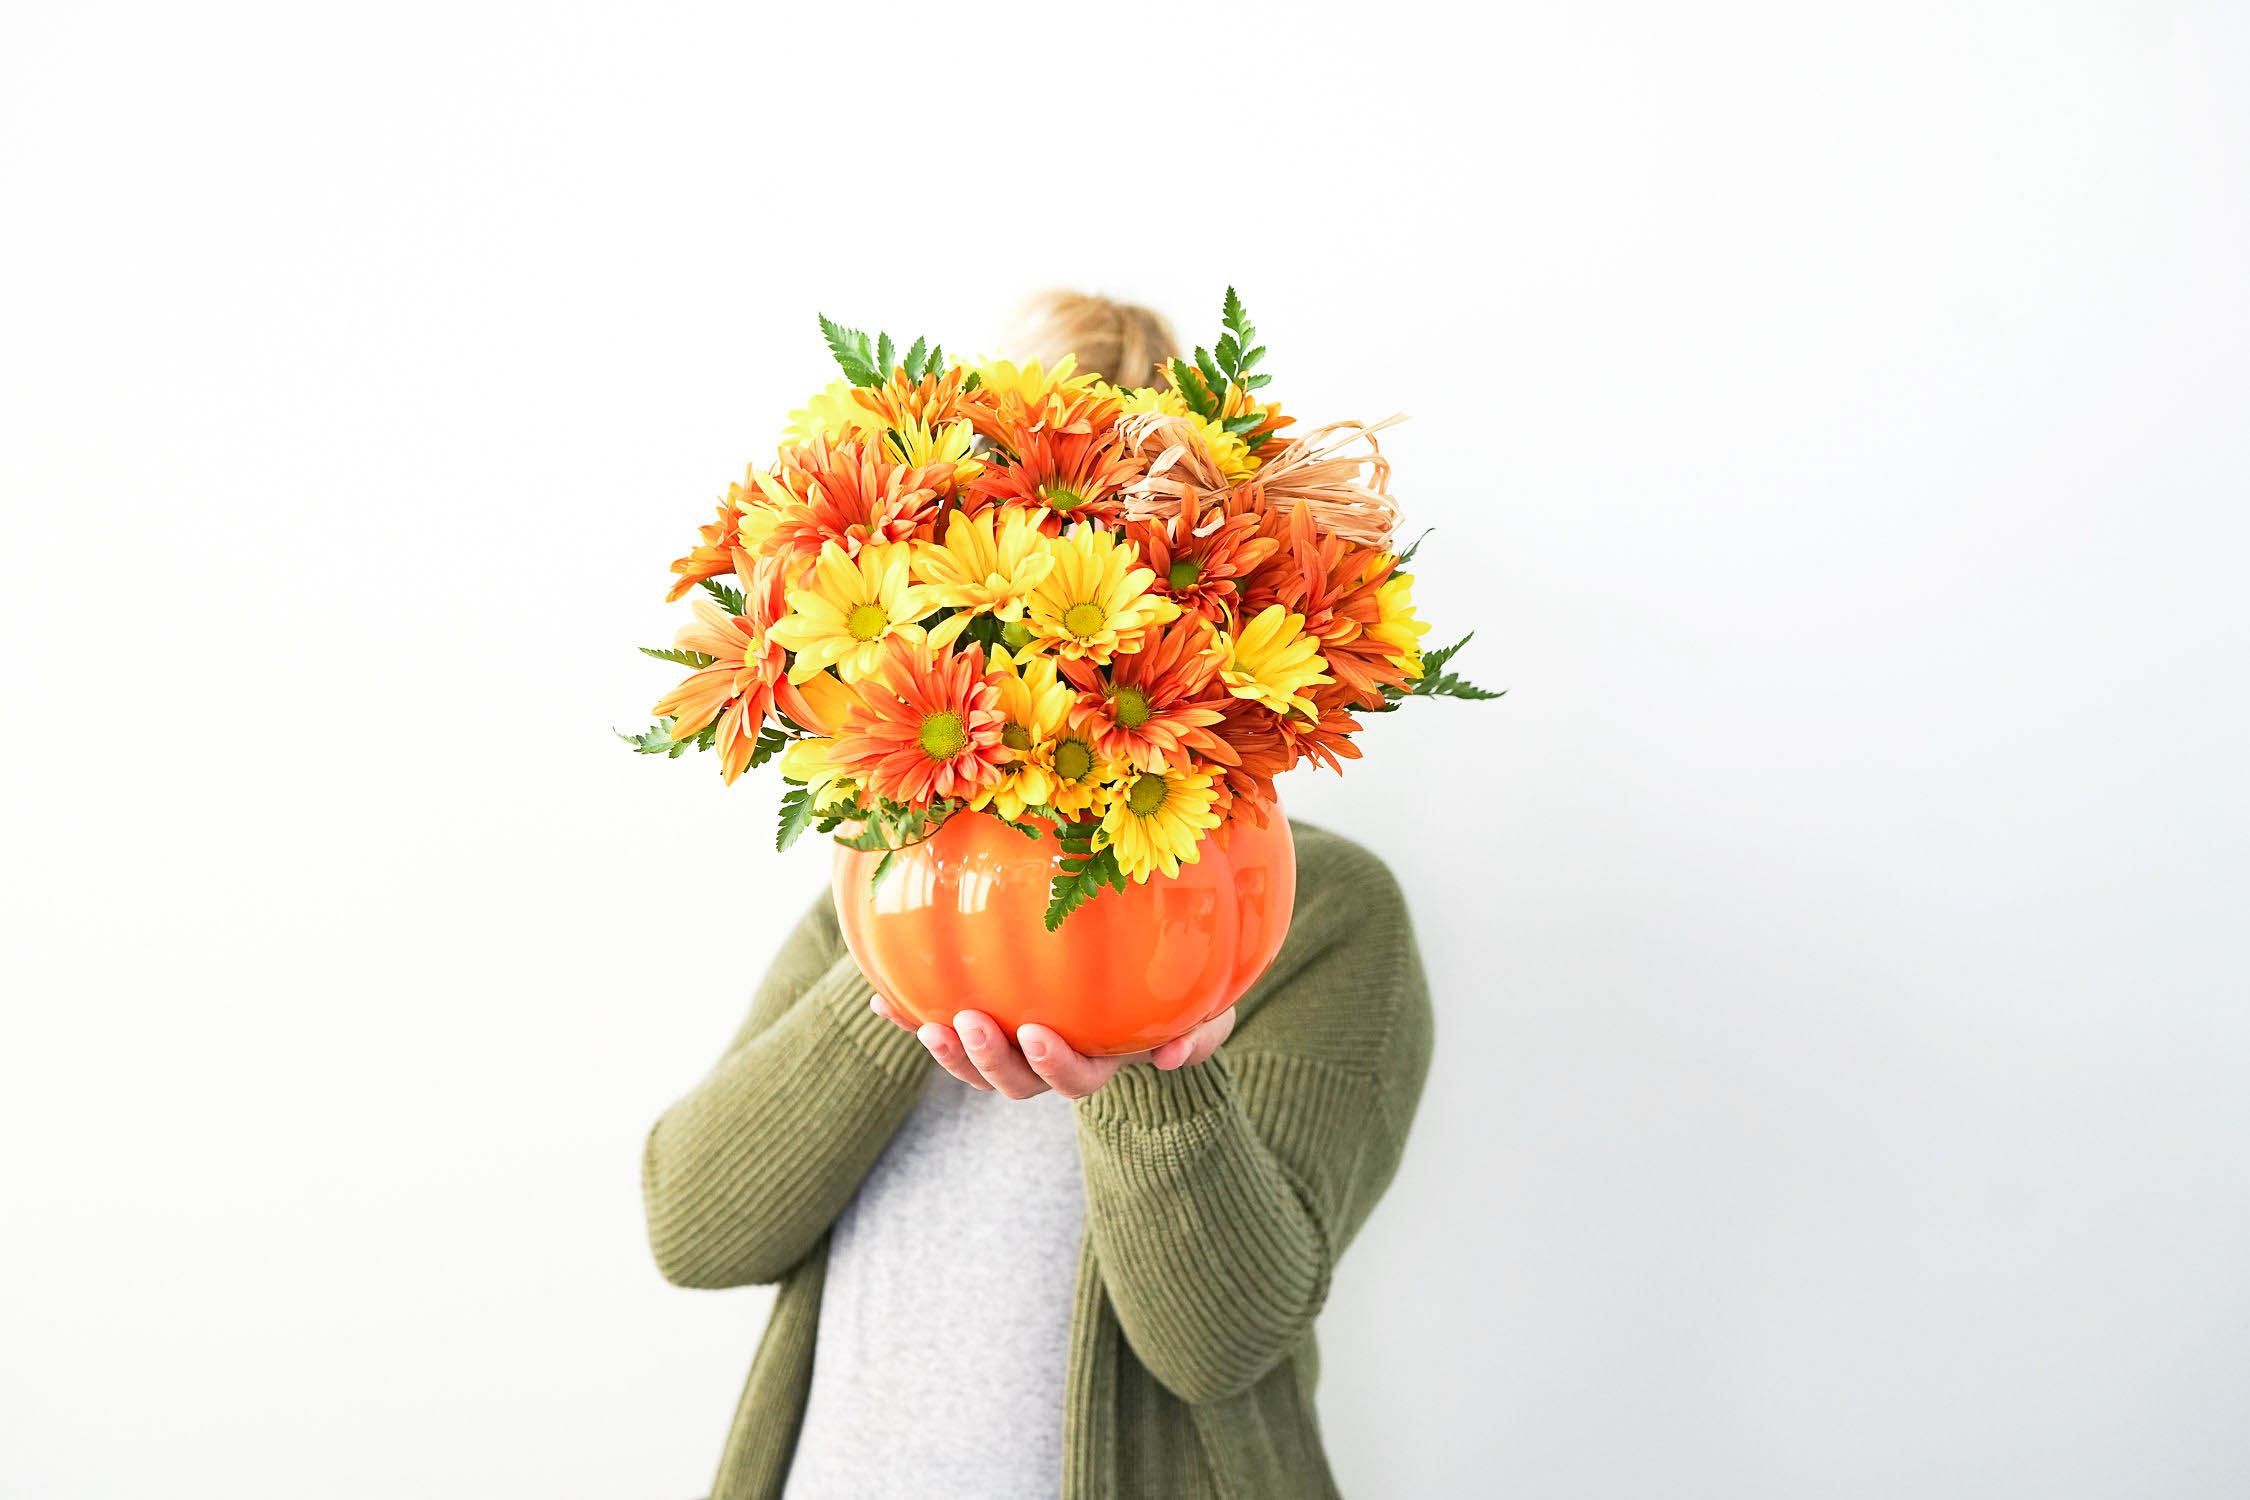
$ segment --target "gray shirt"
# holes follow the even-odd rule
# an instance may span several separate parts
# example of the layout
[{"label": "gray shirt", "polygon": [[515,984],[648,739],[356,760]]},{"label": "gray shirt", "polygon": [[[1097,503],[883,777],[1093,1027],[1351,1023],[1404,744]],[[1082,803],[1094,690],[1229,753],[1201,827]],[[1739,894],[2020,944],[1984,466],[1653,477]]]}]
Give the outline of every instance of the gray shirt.
[{"label": "gray shirt", "polygon": [[1066,1365],[1085,1199],[1071,1104],[1052,1092],[1021,1101],[975,1090],[934,1067],[927,1088],[833,1227],[808,1403],[786,1488],[786,1500],[1052,1500],[1060,1491]]}]

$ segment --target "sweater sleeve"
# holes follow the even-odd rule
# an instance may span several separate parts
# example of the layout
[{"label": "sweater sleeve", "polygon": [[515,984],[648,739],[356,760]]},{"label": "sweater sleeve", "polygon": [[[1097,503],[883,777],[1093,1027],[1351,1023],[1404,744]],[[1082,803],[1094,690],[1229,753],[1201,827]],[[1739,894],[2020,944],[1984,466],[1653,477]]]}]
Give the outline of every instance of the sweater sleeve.
[{"label": "sweater sleeve", "polygon": [[1431,1036],[1428,996],[1403,898],[1388,870],[1369,852],[1317,829],[1299,832],[1299,900],[1288,939],[1234,1038],[1203,1065],[1166,1073],[1144,1064],[1128,1067],[1077,1106],[1090,1232],[1120,1326],[1142,1364],[1174,1394],[1189,1402],[1215,1401],[1246,1391],[1298,1346],[1324,1301],[1334,1263],[1394,1175],[1426,1070]]},{"label": "sweater sleeve", "polygon": [[844,947],[831,904],[824,894],[800,921],[766,971],[744,1025],[710,1074],[656,1120],[643,1154],[642,1185],[652,1252],[665,1279],[686,1287],[725,1287],[776,1281],[812,1249],[852,1195],[925,1084],[931,1064],[916,1038],[870,1011],[871,988]]}]

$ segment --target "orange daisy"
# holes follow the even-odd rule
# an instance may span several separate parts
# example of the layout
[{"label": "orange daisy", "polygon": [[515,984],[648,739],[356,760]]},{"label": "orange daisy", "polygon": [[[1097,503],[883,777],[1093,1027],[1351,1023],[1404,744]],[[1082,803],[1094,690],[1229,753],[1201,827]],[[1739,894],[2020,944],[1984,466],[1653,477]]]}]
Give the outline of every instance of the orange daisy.
[{"label": "orange daisy", "polygon": [[912,540],[920,526],[935,515],[942,494],[951,492],[954,469],[949,462],[911,468],[888,461],[872,443],[816,437],[812,442],[783,450],[773,469],[755,476],[764,504],[744,506],[745,513],[759,509],[759,552],[780,558],[792,576],[818,556],[824,544],[834,540],[853,559],[865,545]]},{"label": "orange daisy", "polygon": [[1258,704],[1242,699],[1230,699],[1214,732],[1227,743],[1233,759],[1213,768],[1218,774],[1218,813],[1229,819],[1238,814],[1260,827],[1265,827],[1275,804],[1274,778],[1294,767],[1300,757],[1296,743],[1282,730],[1280,718]]},{"label": "orange daisy", "polygon": [[1080,691],[1070,713],[1070,724],[1102,756],[1152,773],[1187,767],[1192,755],[1228,762],[1234,751],[1209,726],[1220,723],[1230,696],[1216,678],[1225,658],[1214,654],[1213,628],[1199,617],[1188,616],[1151,633],[1141,651],[1113,656],[1107,680],[1099,669],[1083,659],[1062,658],[1061,670]]},{"label": "orange daisy", "polygon": [[697,619],[677,632],[676,646],[714,658],[663,697],[652,710],[654,716],[673,718],[672,738],[687,739],[718,718],[715,744],[724,780],[730,785],[746,768],[760,730],[776,705],[799,724],[819,722],[786,675],[787,652],[746,618],[730,615],[711,600],[699,597],[692,602]]},{"label": "orange daisy", "polygon": [[980,646],[931,659],[924,648],[894,638],[880,673],[859,683],[860,706],[854,709],[827,755],[828,765],[874,795],[905,804],[925,806],[937,799],[965,798],[1003,778],[1004,763],[1014,758],[1002,740],[1007,720],[999,685],[985,667]]},{"label": "orange daisy", "polygon": [[856,387],[850,392],[853,401],[880,419],[885,428],[902,429],[919,426],[934,429],[957,420],[970,419],[975,402],[964,389],[967,371],[958,365],[915,382],[901,369],[895,369],[886,383],[872,387]]},{"label": "orange daisy", "polygon": [[1378,705],[1383,684],[1402,685],[1408,680],[1403,666],[1391,660],[1397,648],[1381,642],[1354,645],[1368,631],[1384,624],[1380,591],[1396,561],[1386,565],[1380,551],[1319,530],[1307,506],[1297,506],[1285,517],[1268,512],[1260,533],[1283,542],[1282,549],[1254,573],[1244,586],[1243,608],[1255,611],[1277,603],[1303,618],[1302,633],[1315,639],[1337,682],[1350,690],[1343,701]]},{"label": "orange daisy", "polygon": [[1041,528],[1051,535],[1061,530],[1061,519],[1112,524],[1123,514],[1123,486],[1140,475],[1139,457],[1120,450],[1112,433],[1041,430],[1014,430],[999,445],[1016,461],[989,467],[965,489],[963,507],[973,511],[989,505],[1013,503],[1029,507],[1043,507],[1053,513]]},{"label": "orange daisy", "polygon": [[740,505],[747,499],[756,500],[753,474],[745,474],[753,487],[730,483],[727,497],[719,504],[716,522],[699,527],[699,543],[689,553],[671,563],[669,571],[680,576],[667,595],[667,602],[675,602],[701,581],[735,571],[733,552],[739,544],[738,522]]},{"label": "orange daisy", "polygon": [[[1280,550],[1280,540],[1260,534],[1260,517],[1254,514],[1238,514],[1221,518],[1207,513],[1198,519],[1181,515],[1127,522],[1122,529],[1137,545],[1156,578],[1155,591],[1173,599],[1180,608],[1230,630],[1234,626],[1242,583]],[[1211,528],[1198,536],[1198,526]]]}]

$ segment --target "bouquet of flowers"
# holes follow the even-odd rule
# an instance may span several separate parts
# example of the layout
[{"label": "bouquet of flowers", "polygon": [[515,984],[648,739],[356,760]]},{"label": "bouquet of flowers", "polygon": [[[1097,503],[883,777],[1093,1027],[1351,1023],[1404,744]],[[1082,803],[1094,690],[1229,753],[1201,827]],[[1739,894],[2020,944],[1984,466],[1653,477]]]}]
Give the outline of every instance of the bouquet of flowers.
[{"label": "bouquet of flowers", "polygon": [[1444,668],[1468,638],[1425,653],[1404,552],[1392,551],[1398,516],[1376,434],[1391,423],[1334,422],[1300,436],[1267,387],[1256,330],[1230,287],[1216,344],[1170,362],[1160,387],[1122,389],[1060,361],[956,363],[920,338],[908,346],[819,320],[843,376],[794,414],[777,456],[733,484],[694,548],[673,563],[672,601],[700,590],[672,648],[642,648],[691,672],[653,707],[654,726],[626,740],[644,754],[714,751],[725,781],[772,760],[785,780],[777,848],[815,827],[853,849],[896,851],[930,837],[949,817],[985,816],[1060,847],[1046,919],[1050,931],[1101,890],[1176,874],[1240,818],[1262,827],[1275,812],[1274,778],[1306,759],[1340,771],[1365,715],[1391,712],[1409,697],[1496,698]]}]

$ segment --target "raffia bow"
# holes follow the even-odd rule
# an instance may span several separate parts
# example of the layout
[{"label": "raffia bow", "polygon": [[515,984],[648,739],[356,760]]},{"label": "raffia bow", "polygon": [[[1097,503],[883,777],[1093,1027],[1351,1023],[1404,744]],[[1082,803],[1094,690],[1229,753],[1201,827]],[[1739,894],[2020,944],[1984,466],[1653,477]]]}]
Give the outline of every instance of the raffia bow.
[{"label": "raffia bow", "polygon": [[[1230,494],[1285,515],[1302,505],[1309,508],[1318,529],[1364,545],[1387,547],[1399,519],[1398,507],[1387,491],[1391,465],[1381,452],[1374,434],[1405,419],[1402,412],[1372,424],[1349,421],[1328,424],[1295,441],[1241,485],[1230,484],[1203,443],[1197,426],[1179,415],[1158,411],[1129,415],[1118,422],[1120,441],[1128,452],[1155,454],[1143,476],[1125,488],[1125,515],[1137,519],[1179,516],[1191,519],[1196,534],[1205,534],[1224,522]],[[1366,452],[1346,451],[1363,439]]]}]

